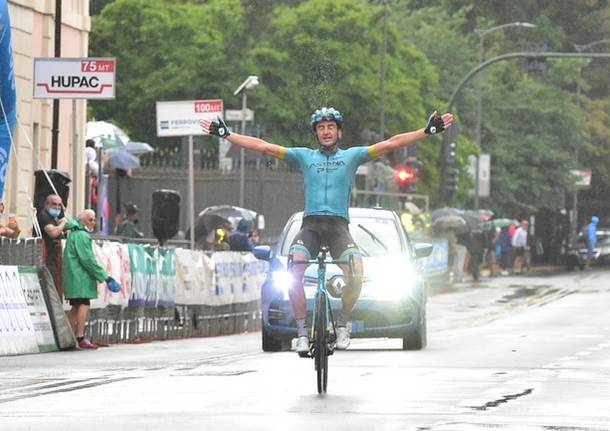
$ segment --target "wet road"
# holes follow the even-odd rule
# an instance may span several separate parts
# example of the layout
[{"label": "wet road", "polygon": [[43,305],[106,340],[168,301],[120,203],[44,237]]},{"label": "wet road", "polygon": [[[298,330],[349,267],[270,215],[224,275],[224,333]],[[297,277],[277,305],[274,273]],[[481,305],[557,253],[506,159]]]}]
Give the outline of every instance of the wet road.
[{"label": "wet road", "polygon": [[270,354],[259,351],[259,333],[213,338],[170,341],[136,345],[116,345],[96,351],[80,351],[0,358],[0,430],[306,430],[324,429],[355,430],[610,430],[610,272],[597,270],[540,277],[504,277],[485,281],[478,286],[461,285],[457,290],[428,298],[428,348],[417,352],[400,351],[400,340],[355,340],[351,349],[330,358],[329,394],[317,395],[312,360],[300,359],[292,352]]}]

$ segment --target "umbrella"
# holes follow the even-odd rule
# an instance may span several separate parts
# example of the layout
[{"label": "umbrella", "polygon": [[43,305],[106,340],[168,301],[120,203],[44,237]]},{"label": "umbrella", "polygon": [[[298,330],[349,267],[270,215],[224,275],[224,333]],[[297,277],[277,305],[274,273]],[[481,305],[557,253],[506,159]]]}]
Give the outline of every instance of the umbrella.
[{"label": "umbrella", "polygon": [[[205,238],[207,234],[230,222],[229,220],[219,215],[215,214],[202,214],[200,213],[197,217],[195,221],[195,240],[200,240]],[[189,238],[190,236],[190,228],[186,233],[186,237]]]},{"label": "umbrella", "polygon": [[252,222],[258,214],[254,211],[239,207],[230,205],[219,205],[206,208],[200,212],[199,216],[206,215],[217,215],[229,221],[234,228],[236,228],[239,221],[244,218],[249,221]]},{"label": "umbrella", "polygon": [[126,171],[130,169],[136,169],[140,167],[140,160],[135,156],[124,150],[120,148],[114,148],[106,151],[108,159],[108,167],[112,169],[120,169]]},{"label": "umbrella", "polygon": [[432,227],[436,229],[456,230],[460,230],[463,232],[468,229],[467,224],[464,218],[458,215],[447,215],[440,217],[436,218],[432,223]]},{"label": "umbrella", "polygon": [[93,122],[87,122],[86,127],[85,140],[93,140],[97,146],[102,146],[102,148],[107,149],[125,146],[129,140],[129,138],[123,130],[111,123],[100,121]]},{"label": "umbrella", "polygon": [[125,150],[131,154],[136,155],[140,155],[149,153],[154,152],[154,148],[147,143],[142,142],[128,141],[125,146]]},{"label": "umbrella", "polygon": [[494,215],[493,211],[486,209],[480,209],[479,208],[478,213],[480,213],[485,221],[488,221],[492,219]]},{"label": "umbrella", "polygon": [[483,224],[485,220],[483,214],[473,211],[464,211],[460,216],[464,219],[469,230],[474,231],[478,231],[483,228]]},{"label": "umbrella", "polygon": [[455,208],[443,207],[445,208],[440,208],[432,211],[430,214],[430,219],[434,221],[435,219],[446,216],[458,216],[460,215],[460,211]]},{"label": "umbrella", "polygon": [[501,228],[506,227],[514,223],[512,219],[504,218],[497,218],[499,219],[494,219],[487,222],[483,225],[487,228],[494,228],[499,227]]}]

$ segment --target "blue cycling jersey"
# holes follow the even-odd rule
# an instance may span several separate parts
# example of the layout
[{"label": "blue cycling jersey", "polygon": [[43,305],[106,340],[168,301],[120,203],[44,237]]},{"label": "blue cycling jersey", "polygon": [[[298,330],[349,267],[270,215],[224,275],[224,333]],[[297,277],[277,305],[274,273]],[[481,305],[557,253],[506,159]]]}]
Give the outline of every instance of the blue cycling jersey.
[{"label": "blue cycling jersey", "polygon": [[372,145],[368,147],[354,147],[344,150],[339,149],[333,154],[328,155],[318,150],[299,147],[286,148],[279,154],[279,158],[299,167],[304,175],[304,182],[305,202],[304,215],[324,215],[339,216],[349,220],[348,210],[350,202],[350,196],[354,177],[358,166],[370,160],[375,157]]}]

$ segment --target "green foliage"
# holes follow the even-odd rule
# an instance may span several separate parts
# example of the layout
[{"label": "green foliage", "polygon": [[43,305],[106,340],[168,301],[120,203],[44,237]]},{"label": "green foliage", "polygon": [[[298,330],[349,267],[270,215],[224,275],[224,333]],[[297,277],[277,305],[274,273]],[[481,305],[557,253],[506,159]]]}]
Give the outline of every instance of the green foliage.
[{"label": "green foliage", "polygon": [[91,38],[91,55],[96,56],[117,56],[117,98],[113,101],[92,102],[95,117],[114,122],[122,126],[136,139],[155,142],[155,102],[166,100],[185,100],[199,98],[213,98],[220,94],[230,91],[229,84],[221,78],[233,72],[228,61],[231,36],[240,32],[243,17],[239,0],[219,0],[197,5],[161,0],[116,0],[103,9],[101,15],[93,18],[93,30]]},{"label": "green foliage", "polygon": [[[326,104],[340,109],[346,120],[343,146],[371,144],[380,130],[380,77],[383,42],[384,7],[376,0],[119,0],[91,2],[99,14],[92,18],[90,56],[117,56],[117,100],[90,102],[92,116],[119,124],[136,139],[155,143],[155,101],[221,97],[229,109],[242,106],[233,92],[249,74],[257,74],[262,84],[248,94],[248,106],[253,110],[267,140],[282,145],[315,145],[308,121],[311,111]],[[610,80],[607,60],[549,60],[547,73],[527,72],[524,60],[515,59],[491,64],[462,89],[455,103],[460,180],[457,205],[469,206],[472,201],[472,179],[465,173],[469,155],[489,152],[492,156],[492,198],[481,203],[508,216],[539,208],[557,209],[573,186],[568,170],[580,167],[593,168],[594,189],[583,194],[597,199],[610,189],[610,103],[608,99]],[[516,21],[535,22],[536,29],[508,28],[485,35],[484,56],[488,59],[507,52],[525,51],[532,42],[545,42],[550,50],[576,52],[573,43],[583,44],[610,37],[610,14],[607,0],[562,0],[542,2],[537,0],[390,0],[385,85],[385,136],[422,127],[428,113],[434,109],[442,110],[459,82],[478,62],[479,38],[474,30]],[[419,145],[418,156],[423,163],[417,192],[430,194],[433,201],[439,189],[439,152],[442,138],[433,137]],[[474,144],[477,85],[482,85],[482,149]],[[590,51],[607,51],[610,45],[599,45]],[[578,84],[583,96],[577,101],[575,93]],[[579,167],[574,161],[578,151]]]}]

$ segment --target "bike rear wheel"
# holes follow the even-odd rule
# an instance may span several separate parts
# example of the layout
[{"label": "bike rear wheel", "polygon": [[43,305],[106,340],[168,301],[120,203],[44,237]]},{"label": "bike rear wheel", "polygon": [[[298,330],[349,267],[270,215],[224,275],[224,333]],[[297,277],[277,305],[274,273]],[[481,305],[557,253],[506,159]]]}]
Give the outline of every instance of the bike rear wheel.
[{"label": "bike rear wheel", "polygon": [[319,293],[316,297],[316,313],[314,325],[315,331],[314,356],[316,372],[317,372],[317,386],[319,394],[326,393],[327,389],[328,373],[328,346],[326,322],[327,322],[327,307],[325,295]]}]

